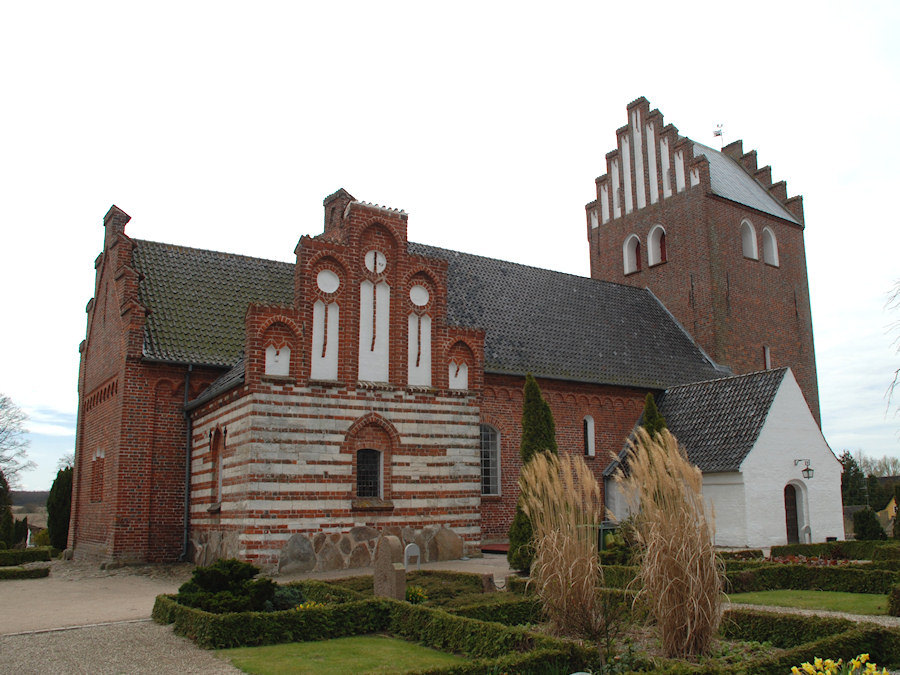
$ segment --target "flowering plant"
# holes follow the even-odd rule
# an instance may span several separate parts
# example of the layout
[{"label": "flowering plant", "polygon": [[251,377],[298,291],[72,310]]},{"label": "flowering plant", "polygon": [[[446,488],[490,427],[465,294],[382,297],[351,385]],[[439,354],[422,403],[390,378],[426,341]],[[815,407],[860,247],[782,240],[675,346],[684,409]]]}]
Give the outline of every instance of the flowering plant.
[{"label": "flowering plant", "polygon": [[865,653],[853,659],[848,663],[844,664],[842,660],[838,660],[815,658],[812,664],[808,662],[792,667],[791,672],[794,675],[888,675],[887,669],[878,670],[877,665],[869,661],[869,654]]},{"label": "flowering plant", "polygon": [[416,585],[411,585],[406,588],[405,599],[412,604],[420,604],[426,601],[428,597],[423,587]]},{"label": "flowering plant", "polygon": [[295,606],[294,609],[296,611],[300,611],[308,609],[325,607],[326,605],[322,603],[310,600],[309,600]]}]

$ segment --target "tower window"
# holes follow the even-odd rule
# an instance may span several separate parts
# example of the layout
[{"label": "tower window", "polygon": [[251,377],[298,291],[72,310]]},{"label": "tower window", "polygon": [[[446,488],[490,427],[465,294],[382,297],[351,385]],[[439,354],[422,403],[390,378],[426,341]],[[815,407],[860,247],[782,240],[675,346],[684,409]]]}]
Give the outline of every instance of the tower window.
[{"label": "tower window", "polygon": [[588,457],[595,457],[595,437],[594,420],[592,416],[588,415],[583,418],[584,453],[584,455]]},{"label": "tower window", "polygon": [[660,225],[656,225],[651,231],[648,238],[648,259],[650,267],[667,261],[666,234],[664,228]]},{"label": "tower window", "polygon": [[357,452],[357,497],[364,498],[381,498],[381,453],[373,449],[362,449]]},{"label": "tower window", "polygon": [[623,259],[624,273],[627,275],[635,272],[639,272],[641,268],[641,251],[640,240],[636,235],[632,235],[626,239],[623,248]]},{"label": "tower window", "polygon": [[500,495],[500,452],[499,433],[494,427],[482,424],[480,428],[481,468],[481,495]]},{"label": "tower window", "polygon": [[769,346],[763,346],[763,352],[764,370],[770,370],[772,366],[771,365],[771,354]]},{"label": "tower window", "polygon": [[774,266],[779,266],[779,259],[777,242],[774,233],[767,226],[763,231],[763,258],[765,263]]},{"label": "tower window", "polygon": [[751,259],[758,260],[758,252],[756,235],[755,230],[752,225],[748,220],[743,220],[741,224],[741,237],[743,257]]}]

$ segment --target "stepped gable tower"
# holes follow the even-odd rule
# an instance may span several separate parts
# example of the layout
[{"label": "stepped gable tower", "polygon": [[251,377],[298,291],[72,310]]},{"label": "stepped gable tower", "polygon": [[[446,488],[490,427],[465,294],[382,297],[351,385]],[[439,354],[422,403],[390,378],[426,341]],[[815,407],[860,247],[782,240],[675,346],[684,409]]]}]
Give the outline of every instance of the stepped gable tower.
[{"label": "stepped gable tower", "polygon": [[817,422],[821,425],[803,232],[804,228],[802,196],[788,197],[785,181],[773,182],[771,166],[757,167],[757,151],[744,152],[739,140],[718,151],[678,134],[677,128],[664,122],[662,114],[641,97],[627,105],[627,124],[616,131],[617,147],[606,155],[606,173],[596,179],[596,199],[585,206],[592,278],[648,288],[657,296],[714,360],[739,374],[786,366],[791,367]]}]

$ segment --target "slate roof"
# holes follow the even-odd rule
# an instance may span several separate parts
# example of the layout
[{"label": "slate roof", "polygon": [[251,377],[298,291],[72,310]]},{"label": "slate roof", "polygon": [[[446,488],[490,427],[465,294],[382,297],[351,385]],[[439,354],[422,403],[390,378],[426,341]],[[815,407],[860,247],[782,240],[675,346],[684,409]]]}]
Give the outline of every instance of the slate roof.
[{"label": "slate roof", "polygon": [[782,368],[670,388],[659,397],[658,407],[669,429],[686,449],[690,460],[705,473],[737,471],[757,440],[777,392],[788,369]]},{"label": "slate roof", "polygon": [[154,360],[231,367],[244,348],[244,318],[249,302],[285,305],[293,304],[293,264],[134,239],[133,264],[142,277],[139,283],[139,302],[151,311],[147,318],[144,343],[144,357]]},{"label": "slate roof", "polygon": [[[410,242],[408,252],[448,260],[448,319],[451,325],[482,328],[485,332],[485,371],[494,373],[523,374],[530,372],[542,377],[656,389],[664,389],[675,384],[711,379],[722,374],[650,291]],[[243,322],[248,302],[289,305],[293,302],[293,264],[137,240],[133,263],[140,274],[139,301],[149,309],[143,351],[146,359],[232,368],[241,356],[244,338]],[[213,385],[218,393],[241,382],[234,368]]]},{"label": "slate roof", "polygon": [[709,162],[711,191],[722,197],[794,223],[800,224],[795,217],[777,200],[769,192],[764,186],[752,176],[736,161],[720,152],[694,141],[693,146],[694,157],[705,155]]},{"label": "slate roof", "polygon": [[721,373],[650,291],[410,242],[408,252],[448,260],[448,320],[452,325],[478,327],[485,329],[485,371],[495,373],[524,374],[528,372],[550,378],[661,389],[672,385],[718,377]]}]

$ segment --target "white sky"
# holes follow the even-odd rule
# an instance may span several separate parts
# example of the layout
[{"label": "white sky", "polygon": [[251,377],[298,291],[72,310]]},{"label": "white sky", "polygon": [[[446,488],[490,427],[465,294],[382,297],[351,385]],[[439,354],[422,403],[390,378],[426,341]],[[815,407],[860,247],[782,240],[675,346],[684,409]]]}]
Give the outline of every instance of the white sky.
[{"label": "white sky", "polygon": [[85,305],[93,294],[94,260],[102,246],[102,217],[113,202],[133,217],[126,231],[134,237],[290,261],[299,236],[322,231],[322,199],[341,186],[363,200],[407,210],[411,240],[584,275],[589,274],[584,213],[630,101],[642,95],[685,135],[717,148],[712,132],[722,122],[727,142],[741,138],[805,204],[807,251],[824,433],[832,448],[900,456],[900,419],[886,413],[884,394],[899,360],[885,327],[900,314],[884,311],[888,291],[899,276],[895,199],[900,183],[897,113],[900,108],[900,5],[895,2],[756,3],[726,12],[727,3],[641,3],[413,2],[4,3],[0,9],[0,286],[2,292],[0,390],[31,414],[31,456],[40,466],[23,476],[23,489],[48,489],[60,455],[73,450],[79,342],[85,337]]}]

